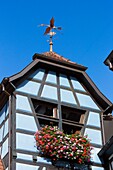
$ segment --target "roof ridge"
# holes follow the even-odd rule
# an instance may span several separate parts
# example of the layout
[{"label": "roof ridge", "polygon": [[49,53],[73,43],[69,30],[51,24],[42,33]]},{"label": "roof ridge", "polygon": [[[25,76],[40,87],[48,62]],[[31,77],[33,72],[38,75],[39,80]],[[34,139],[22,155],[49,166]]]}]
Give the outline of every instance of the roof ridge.
[{"label": "roof ridge", "polygon": [[41,54],[48,56],[49,57],[50,57],[64,61],[71,63],[74,63],[75,65],[75,62],[73,62],[66,58],[60,55],[55,52],[51,51],[53,52],[50,51],[49,52],[45,52]]}]

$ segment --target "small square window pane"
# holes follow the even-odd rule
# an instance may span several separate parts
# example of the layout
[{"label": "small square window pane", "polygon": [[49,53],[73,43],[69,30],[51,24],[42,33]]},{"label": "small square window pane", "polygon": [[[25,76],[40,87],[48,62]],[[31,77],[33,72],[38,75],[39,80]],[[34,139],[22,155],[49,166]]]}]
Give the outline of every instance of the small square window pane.
[{"label": "small square window pane", "polygon": [[2,151],[1,156],[2,160],[3,158],[8,152],[8,137],[4,142],[2,146]]},{"label": "small square window pane", "polygon": [[61,97],[61,101],[64,102],[74,104],[78,104],[76,102],[73,94],[72,91],[61,89],[60,88]]},{"label": "small square window pane", "polygon": [[21,129],[35,132],[37,131],[37,126],[35,120],[33,116],[30,116],[23,114],[16,113],[16,129]]},{"label": "small square window pane", "polygon": [[0,129],[0,143],[3,139],[3,133],[4,125],[2,125],[2,127]]},{"label": "small square window pane", "polygon": [[31,155],[19,153],[17,153],[17,159],[20,159],[33,161],[33,156]]},{"label": "small square window pane", "polygon": [[93,149],[91,151],[91,161],[93,161],[93,162],[101,164],[101,162],[98,156],[98,154],[101,149],[102,148],[97,148],[93,147]]},{"label": "small square window pane", "polygon": [[9,120],[8,118],[5,122],[4,127],[4,138],[8,133],[8,120]]},{"label": "small square window pane", "polygon": [[16,170],[39,170],[41,168],[37,165],[38,166],[27,164],[23,163],[25,164],[21,163],[16,163]]},{"label": "small square window pane", "polygon": [[58,88],[54,87],[48,85],[45,85],[42,92],[41,97],[48,98],[49,99],[58,100],[57,93],[57,89]]},{"label": "small square window pane", "polygon": [[71,88],[70,87],[69,81],[66,75],[60,74],[60,78],[59,76],[60,80],[60,85],[63,86]]},{"label": "small square window pane", "polygon": [[16,95],[16,109],[26,111],[32,113],[31,107],[27,97],[25,96],[20,95]]},{"label": "small square window pane", "polygon": [[100,122],[100,114],[95,112],[89,112],[88,120],[87,121],[87,125],[96,126],[94,127],[99,127],[100,128],[101,127]]},{"label": "small square window pane", "polygon": [[95,166],[91,166],[92,170],[104,170],[104,168]]},{"label": "small square window pane", "polygon": [[70,77],[71,79],[72,84],[74,88],[75,89],[80,90],[85,92],[86,91],[77,79],[73,77]]},{"label": "small square window pane", "polygon": [[42,80],[44,75],[44,69],[39,69],[35,71],[30,77],[31,78],[39,80]]},{"label": "small square window pane", "polygon": [[49,71],[48,76],[47,74],[46,82],[52,83],[53,84],[57,84],[56,73],[55,72]]},{"label": "small square window pane", "polygon": [[91,143],[98,144],[98,145],[102,145],[102,139],[101,132],[102,131],[93,129],[87,128],[85,130],[85,135],[88,135],[88,137],[91,141]]},{"label": "small square window pane", "polygon": [[16,149],[27,150],[28,151],[37,152],[36,143],[34,136],[35,135],[31,135],[20,133],[16,133]]},{"label": "small square window pane", "polygon": [[77,96],[81,107],[82,106],[87,107],[95,109],[100,110],[96,104],[92,99],[90,96],[78,93],[76,93]]},{"label": "small square window pane", "polygon": [[25,80],[22,84],[17,87],[16,91],[18,91],[33,95],[37,96],[39,89],[40,85],[41,84],[36,82]]},{"label": "small square window pane", "polygon": [[1,111],[0,112],[0,125],[5,119],[5,118],[8,114],[8,103],[6,104],[5,105]]},{"label": "small square window pane", "polygon": [[[38,156],[37,157],[37,162],[40,163],[45,163],[51,165],[52,163],[50,158],[46,158]],[[40,170],[51,170],[53,169],[49,169],[45,167],[42,167],[44,168]]]}]

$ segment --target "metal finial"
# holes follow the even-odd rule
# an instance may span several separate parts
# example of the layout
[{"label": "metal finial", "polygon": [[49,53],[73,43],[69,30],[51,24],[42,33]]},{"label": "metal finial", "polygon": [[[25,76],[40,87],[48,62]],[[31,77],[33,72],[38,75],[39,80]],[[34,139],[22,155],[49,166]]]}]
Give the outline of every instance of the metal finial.
[{"label": "metal finial", "polygon": [[60,27],[56,27],[54,24],[54,18],[52,17],[50,21],[50,25],[44,24],[39,25],[42,26],[46,26],[47,27],[44,33],[44,35],[49,35],[50,37],[49,43],[50,47],[50,51],[52,52],[53,40],[52,42],[53,36],[57,33],[52,31],[53,29],[55,30],[59,30],[63,29]]}]

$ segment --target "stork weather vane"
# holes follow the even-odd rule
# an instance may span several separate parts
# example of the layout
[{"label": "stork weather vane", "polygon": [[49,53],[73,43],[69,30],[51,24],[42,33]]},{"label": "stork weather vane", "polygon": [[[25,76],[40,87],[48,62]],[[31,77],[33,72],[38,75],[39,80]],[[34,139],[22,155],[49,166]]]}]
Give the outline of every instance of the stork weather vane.
[{"label": "stork weather vane", "polygon": [[49,35],[50,37],[50,41],[49,39],[50,44],[49,42],[50,48],[51,53],[52,51],[53,41],[52,40],[53,36],[57,33],[52,30],[59,30],[63,29],[60,27],[56,27],[54,24],[55,21],[53,17],[52,17],[50,21],[50,25],[44,24],[39,25],[42,26],[46,26],[47,27],[44,33],[44,35]]}]

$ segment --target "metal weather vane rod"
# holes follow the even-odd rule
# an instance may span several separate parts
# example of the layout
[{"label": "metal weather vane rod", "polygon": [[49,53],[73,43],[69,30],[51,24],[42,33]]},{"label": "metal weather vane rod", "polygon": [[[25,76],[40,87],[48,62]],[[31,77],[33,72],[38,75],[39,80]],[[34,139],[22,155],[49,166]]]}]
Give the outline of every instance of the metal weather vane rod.
[{"label": "metal weather vane rod", "polygon": [[[53,16],[50,21],[50,24],[48,25],[47,24],[42,24],[40,26],[46,26],[47,27],[44,33],[44,35],[49,35],[50,36],[49,45],[50,45],[50,50],[52,52],[52,46],[53,46],[53,42],[52,39],[54,35],[56,34],[56,32],[53,32],[57,30],[61,30],[62,29],[61,27],[56,27],[54,24],[55,21],[54,20]],[[55,30],[53,31],[53,30]]]}]

